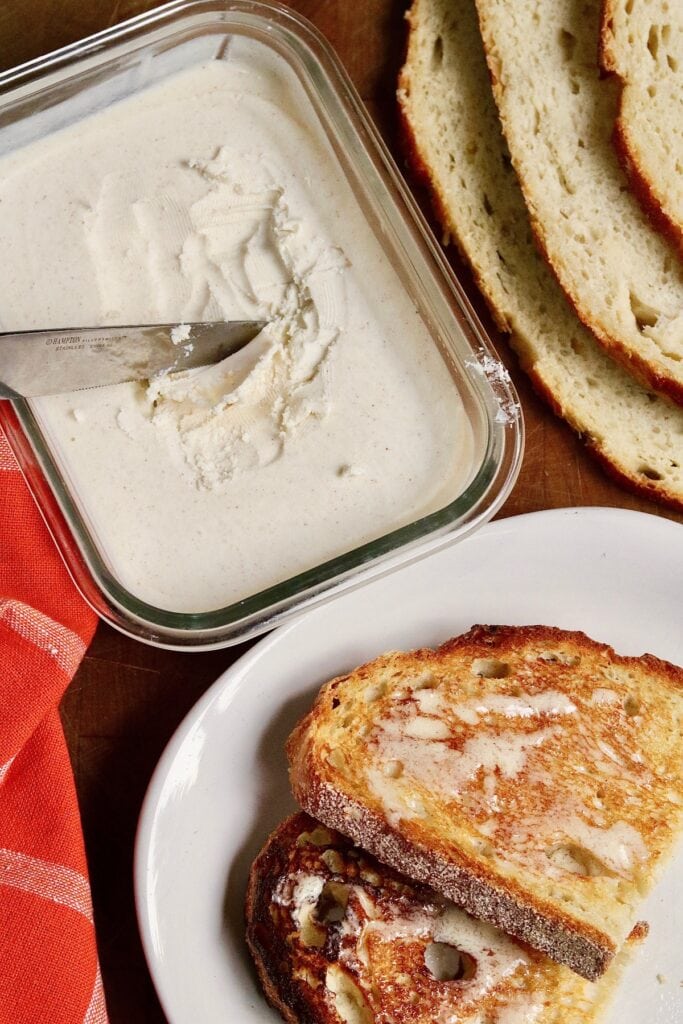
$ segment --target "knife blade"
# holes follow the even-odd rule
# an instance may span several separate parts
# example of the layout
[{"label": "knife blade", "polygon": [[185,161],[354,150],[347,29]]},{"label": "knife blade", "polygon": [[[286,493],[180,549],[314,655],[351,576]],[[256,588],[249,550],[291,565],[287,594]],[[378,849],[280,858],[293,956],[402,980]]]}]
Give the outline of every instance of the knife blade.
[{"label": "knife blade", "polygon": [[176,372],[215,363],[242,348],[266,326],[266,321],[230,321],[43,330],[0,334],[0,398],[30,398],[151,378],[161,373]]}]

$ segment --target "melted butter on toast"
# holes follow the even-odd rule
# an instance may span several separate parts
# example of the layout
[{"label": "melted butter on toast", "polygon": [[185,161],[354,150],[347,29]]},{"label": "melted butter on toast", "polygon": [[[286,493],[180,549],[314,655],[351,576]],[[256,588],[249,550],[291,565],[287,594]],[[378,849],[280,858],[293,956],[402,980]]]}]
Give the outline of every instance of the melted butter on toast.
[{"label": "melted butter on toast", "polygon": [[334,830],[321,828],[306,815],[300,813],[284,822],[271,838],[252,868],[247,916],[249,942],[271,998],[275,990],[292,1013],[321,1024],[538,1024],[588,1024],[606,995],[606,985],[590,983],[486,923],[478,921],[425,886],[411,882],[358,849]]},{"label": "melted butter on toast", "polygon": [[397,869],[426,882],[479,917],[501,927],[594,981],[603,973],[635,924],[640,899],[655,883],[683,828],[683,670],[649,655],[626,657],[582,634],[544,626],[510,627],[478,626],[436,649],[388,653],[326,684],[287,742],[293,792],[303,808]]},{"label": "melted butter on toast", "polygon": [[[458,692],[442,693],[435,680],[433,687],[412,689],[409,681],[377,720],[367,740],[372,755],[365,774],[371,790],[379,799],[391,825],[403,818],[426,818],[429,802],[435,798],[474,820],[486,837],[487,854],[494,857],[500,845],[508,859],[530,866],[534,862],[546,875],[560,877],[568,872],[595,877],[629,876],[649,854],[642,835],[632,824],[619,820],[605,824],[604,803],[597,794],[588,801],[581,799],[591,782],[577,787],[570,762],[563,777],[558,775],[555,760],[577,728],[571,720],[585,710],[564,692],[553,688],[532,693],[520,689],[512,680],[497,684],[501,689],[458,702]],[[597,773],[635,785],[649,776],[637,749],[621,757],[595,727],[595,711],[591,713],[592,730],[577,738],[577,746],[590,755]],[[620,698],[599,688],[588,696],[589,707],[613,708]],[[528,785],[529,809],[524,808],[519,789],[520,778]],[[541,798],[542,814],[534,813],[533,804]],[[605,717],[614,725],[614,714]]]}]

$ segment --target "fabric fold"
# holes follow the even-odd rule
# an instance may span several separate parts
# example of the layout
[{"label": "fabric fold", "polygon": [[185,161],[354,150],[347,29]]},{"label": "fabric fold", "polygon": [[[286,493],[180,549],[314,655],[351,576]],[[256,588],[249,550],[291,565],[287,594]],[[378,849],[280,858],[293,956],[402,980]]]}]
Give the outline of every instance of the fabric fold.
[{"label": "fabric fold", "polygon": [[54,546],[0,428],[0,706],[3,712],[0,733],[0,1024],[108,1024],[97,954],[89,880],[74,778],[58,709],[61,698],[79,665],[95,630],[96,616],[78,594]]}]

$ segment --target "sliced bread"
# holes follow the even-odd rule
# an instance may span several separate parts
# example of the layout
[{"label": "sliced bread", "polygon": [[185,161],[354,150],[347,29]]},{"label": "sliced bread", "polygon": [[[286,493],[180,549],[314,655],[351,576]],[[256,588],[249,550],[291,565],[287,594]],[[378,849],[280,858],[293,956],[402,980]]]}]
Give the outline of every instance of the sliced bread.
[{"label": "sliced bread", "polygon": [[622,88],[613,139],[619,155],[628,174],[633,188],[656,226],[667,235],[683,256],[683,4],[666,0],[604,0],[601,40],[601,63],[604,70],[618,75]]},{"label": "sliced bread", "polygon": [[478,627],[436,649],[388,654],[326,684],[287,744],[293,793],[304,809],[402,873],[427,884],[467,910],[593,981],[601,976],[635,924],[639,902],[652,885],[683,827],[683,670],[649,656],[627,658],[579,633],[544,627]]},{"label": "sliced bread", "polygon": [[540,394],[583,437],[589,449],[613,477],[633,491],[683,511],[683,411],[642,386],[607,355],[569,309],[559,287],[535,247],[523,198],[508,156],[490,86],[473,0],[415,0],[410,11],[407,57],[400,77],[399,94],[407,151],[412,168],[429,186],[436,212],[447,235],[454,239],[470,265],[500,329],[510,333],[510,341]]},{"label": "sliced bread", "polygon": [[683,268],[674,249],[654,230],[629,187],[611,142],[619,90],[618,82],[600,77],[597,64],[601,1],[554,0],[551,4],[526,0],[477,0],[477,9],[494,92],[513,163],[522,187],[536,238],[576,312],[607,350],[650,385],[683,404]]},{"label": "sliced bread", "polygon": [[384,866],[336,832],[300,813],[286,820],[272,834],[251,868],[246,904],[247,938],[263,987],[270,1002],[290,1024],[478,1024],[510,1024],[533,1020],[535,1024],[590,1024],[597,1020],[615,984],[614,967],[596,986],[469,915],[428,888],[413,882]]}]

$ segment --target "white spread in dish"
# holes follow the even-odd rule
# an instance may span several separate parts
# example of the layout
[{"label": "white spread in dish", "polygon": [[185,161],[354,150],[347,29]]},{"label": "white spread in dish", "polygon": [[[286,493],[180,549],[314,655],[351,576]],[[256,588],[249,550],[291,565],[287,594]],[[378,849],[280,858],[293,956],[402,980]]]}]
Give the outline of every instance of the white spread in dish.
[{"label": "white spread in dish", "polygon": [[196,66],[4,158],[0,166],[0,244],[14,256],[0,283],[0,320],[4,329],[131,323],[176,323],[173,341],[191,345],[184,327],[195,320],[266,319],[270,324],[244,350],[215,366],[156,380],[35,400],[31,405],[70,489],[116,579],[138,599],[171,611],[202,612],[230,604],[400,527],[448,503],[458,494],[471,472],[472,436],[449,372],[362,213],[299,81],[284,62],[260,43],[234,37],[221,59]]}]

